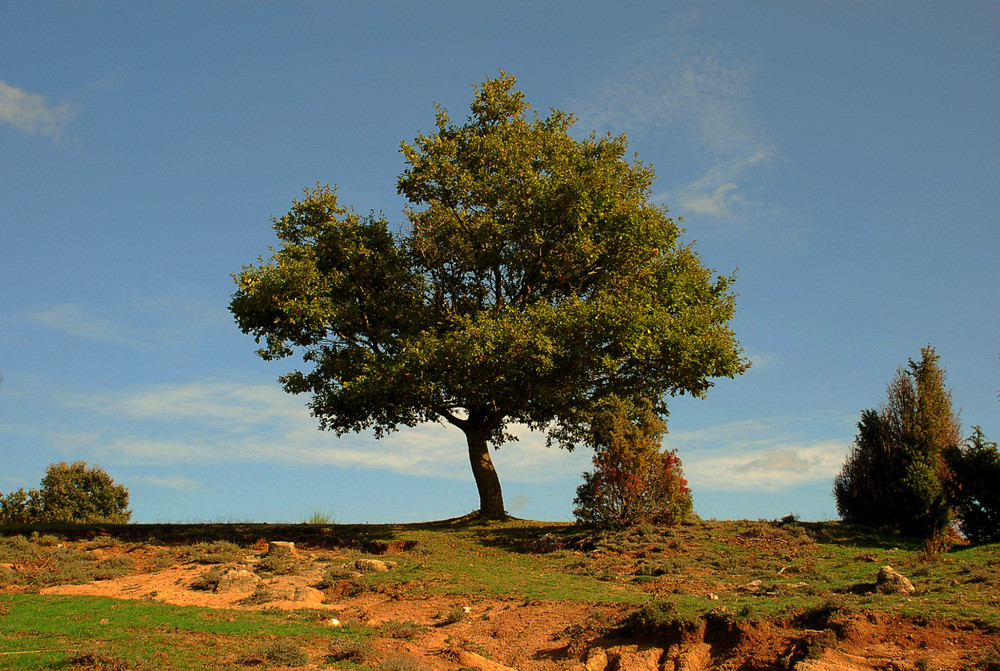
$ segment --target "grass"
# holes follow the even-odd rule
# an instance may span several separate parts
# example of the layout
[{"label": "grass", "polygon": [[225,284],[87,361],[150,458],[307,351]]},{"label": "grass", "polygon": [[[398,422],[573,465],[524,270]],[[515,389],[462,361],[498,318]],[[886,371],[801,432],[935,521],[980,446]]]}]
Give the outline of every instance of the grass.
[{"label": "grass", "polygon": [[[574,525],[511,520],[497,523],[463,519],[426,524],[316,527],[309,525],[166,525],[156,528],[116,527],[108,530],[129,550],[145,538],[170,547],[178,561],[204,563],[203,588],[211,589],[227,564],[245,562],[259,537],[288,539],[311,550],[296,556],[256,560],[262,575],[288,575],[315,569],[321,587],[345,586],[353,593],[376,591],[391,596],[450,595],[470,606],[479,598],[616,605],[623,615],[617,620],[579,626],[642,637],[717,620],[779,620],[822,632],[829,621],[850,613],[887,613],[917,620],[959,623],[1000,632],[1000,545],[955,546],[930,553],[919,542],[889,533],[837,523],[802,523],[790,518],[780,521],[696,521],[665,530],[648,525],[620,532],[588,530]],[[339,668],[376,668],[410,664],[412,660],[378,660],[367,638],[371,636],[405,639],[423,634],[413,622],[385,622],[379,629],[345,628],[333,632],[311,611],[272,613],[173,607],[156,602],[0,592],[0,667],[19,669],[91,668],[114,669],[230,669],[291,664],[296,660]],[[87,581],[132,570],[122,555],[112,555],[107,539],[60,546],[73,529],[48,529],[38,536],[0,536],[0,586],[23,591],[73,581]],[[882,565],[891,565],[915,582],[917,593],[909,597],[877,594],[874,577]],[[390,550],[395,567],[388,572],[359,575],[342,567]],[[817,653],[832,642],[817,634],[809,644]],[[459,622],[465,614],[458,610],[442,614],[442,622]],[[251,595],[255,602],[266,602],[267,593]],[[1000,650],[983,652],[1000,659]],[[545,536],[558,542],[539,544]]]},{"label": "grass", "polygon": [[[108,598],[48,596],[33,594],[0,594],[0,611],[3,615],[0,630],[0,667],[14,669],[58,669],[75,659],[82,668],[118,668],[110,664],[116,659],[121,668],[224,669],[260,664],[293,666],[324,659],[330,638],[330,630],[315,613],[307,611],[280,612],[217,611],[167,605],[151,601],[120,601]],[[345,628],[337,631],[338,640],[362,641],[371,631]],[[83,664],[89,657],[97,662],[89,667]]]}]

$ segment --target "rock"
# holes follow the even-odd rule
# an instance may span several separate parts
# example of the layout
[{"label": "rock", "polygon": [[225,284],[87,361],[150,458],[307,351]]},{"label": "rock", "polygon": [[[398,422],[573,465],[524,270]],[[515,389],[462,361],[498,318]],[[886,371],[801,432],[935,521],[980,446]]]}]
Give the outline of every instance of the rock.
[{"label": "rock", "polygon": [[738,586],[736,590],[743,591],[752,592],[756,592],[761,589],[763,584],[761,580],[757,579],[743,585]]},{"label": "rock", "polygon": [[546,553],[553,552],[562,548],[563,546],[561,539],[558,536],[548,533],[530,542],[530,551],[538,553]]},{"label": "rock", "polygon": [[350,568],[363,574],[386,572],[396,565],[394,562],[388,562],[379,560],[367,559],[359,559],[344,568]]},{"label": "rock", "polygon": [[267,556],[278,556],[294,554],[295,550],[295,546],[294,542],[273,541],[268,543]]},{"label": "rock", "polygon": [[876,581],[876,587],[877,591],[883,594],[913,594],[916,590],[911,581],[890,566],[883,566],[879,572]]},{"label": "rock", "polygon": [[215,590],[217,593],[240,592],[245,592],[250,593],[254,592],[259,581],[258,577],[251,572],[243,569],[231,569],[220,578]]},{"label": "rock", "polygon": [[786,589],[798,589],[803,588],[808,586],[808,582],[798,582],[794,583],[783,583],[777,586]]},{"label": "rock", "polygon": [[294,597],[294,601],[299,602],[310,602],[318,604],[322,602],[326,597],[325,593],[317,589],[303,585],[296,586]]}]

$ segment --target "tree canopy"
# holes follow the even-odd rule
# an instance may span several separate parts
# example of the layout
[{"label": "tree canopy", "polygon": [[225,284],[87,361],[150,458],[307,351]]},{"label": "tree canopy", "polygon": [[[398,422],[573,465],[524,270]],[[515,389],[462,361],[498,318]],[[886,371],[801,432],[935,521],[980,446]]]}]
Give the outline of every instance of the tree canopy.
[{"label": "tree canopy", "polygon": [[5,495],[0,494],[0,524],[26,524],[52,522],[125,524],[129,522],[132,511],[128,509],[129,493],[128,488],[118,484],[100,467],[87,465],[83,460],[69,463],[61,462],[50,464],[47,468],[39,488],[25,492],[23,488]]},{"label": "tree canopy", "polygon": [[337,190],[318,184],[273,224],[281,245],[268,260],[241,269],[230,308],[241,330],[265,345],[257,353],[268,361],[300,353],[305,366],[280,378],[287,392],[312,394],[310,407],[322,427],[341,433],[371,429],[378,435],[426,421],[446,421],[465,432],[482,515],[493,518],[505,515],[500,485],[488,450],[509,440],[512,423],[546,432],[552,442],[571,449],[582,437],[602,398],[650,398],[657,413],[667,416],[666,397],[677,394],[705,395],[715,377],[733,377],[749,366],[728,323],[736,310],[731,275],[716,275],[704,265],[664,207],[648,202],[655,172],[640,160],[627,158],[626,137],[594,134],[580,141],[570,136],[573,115],[553,109],[546,118],[532,112],[511,75],[503,74],[476,87],[469,118],[459,126],[437,107],[436,130],[400,147],[407,166],[398,181],[398,192],[407,199],[406,224],[397,234],[380,214],[362,215],[339,204]]}]

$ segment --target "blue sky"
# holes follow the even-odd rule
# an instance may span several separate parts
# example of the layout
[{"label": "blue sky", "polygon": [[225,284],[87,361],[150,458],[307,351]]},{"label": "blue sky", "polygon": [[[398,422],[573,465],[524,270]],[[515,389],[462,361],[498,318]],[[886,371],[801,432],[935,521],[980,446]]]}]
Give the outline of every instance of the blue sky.
[{"label": "blue sky", "polygon": [[[417,521],[465,514],[479,505],[460,431],[429,424],[382,440],[320,432],[301,398],[285,395],[275,379],[295,362],[262,363],[227,311],[234,273],[276,242],[269,223],[315,182],[337,184],[342,201],[404,223],[395,181],[403,166],[398,144],[432,128],[435,101],[464,119],[475,85],[505,69],[537,110],[557,108],[578,114],[577,132],[624,132],[638,156],[658,170],[653,199],[680,217],[706,264],[725,274],[738,268],[736,332],[755,366],[739,379],[719,381],[706,399],[673,401],[666,447],[677,448],[703,518],[836,517],[831,488],[864,408],[878,406],[896,369],[928,344],[937,347],[966,430],[978,423],[993,440],[1000,438],[1000,45],[1000,6],[993,2],[623,2],[94,2],[7,1],[0,10],[0,491],[37,486],[49,462],[80,459],[99,465],[131,490],[135,521],[299,521],[320,510],[343,522]],[[571,519],[572,497],[591,455],[548,450],[539,436],[527,434],[494,454],[510,513],[537,519]]]}]

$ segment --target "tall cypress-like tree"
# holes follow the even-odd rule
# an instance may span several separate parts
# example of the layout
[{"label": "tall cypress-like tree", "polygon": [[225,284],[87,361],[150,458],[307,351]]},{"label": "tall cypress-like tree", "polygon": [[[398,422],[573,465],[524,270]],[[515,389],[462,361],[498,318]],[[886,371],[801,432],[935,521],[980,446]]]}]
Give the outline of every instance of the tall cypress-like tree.
[{"label": "tall cypress-like tree", "polygon": [[946,528],[950,520],[950,507],[946,492],[949,471],[947,455],[961,443],[961,426],[951,407],[951,394],[945,385],[945,372],[934,349],[928,346],[922,349],[920,361],[910,360],[906,368],[901,367],[887,389],[887,400],[879,410],[865,410],[859,423],[859,432],[841,472],[834,480],[834,494],[839,514],[846,520],[863,524],[893,526],[910,535],[929,536]]}]

